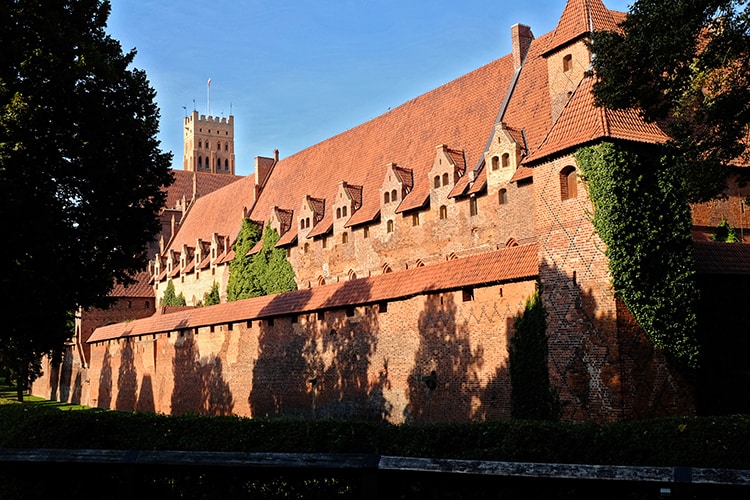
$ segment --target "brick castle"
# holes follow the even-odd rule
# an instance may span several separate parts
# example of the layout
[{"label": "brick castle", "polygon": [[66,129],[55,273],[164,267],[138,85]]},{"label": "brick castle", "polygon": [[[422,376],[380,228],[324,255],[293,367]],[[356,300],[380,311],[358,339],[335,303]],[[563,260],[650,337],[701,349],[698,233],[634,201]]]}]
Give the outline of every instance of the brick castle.
[{"label": "brick castle", "polygon": [[[257,156],[252,176],[235,177],[233,120],[193,115],[185,119],[184,167],[170,189],[161,240],[152,247],[153,262],[139,286],[115,289],[116,305],[107,311],[81,313],[74,338],[61,365],[48,364],[33,388],[35,394],[107,408],[156,412],[385,419],[397,423],[510,418],[511,405],[507,347],[515,318],[540,282],[546,307],[550,378],[565,420],[608,421],[700,412],[707,407],[731,410],[742,389],[728,389],[743,364],[724,344],[747,324],[713,318],[701,327],[710,356],[725,372],[697,377],[678,371],[648,340],[612,289],[603,245],[590,222],[590,204],[572,155],[577,147],[607,140],[640,144],[661,143],[667,138],[657,126],[643,122],[636,111],[612,111],[594,107],[588,70],[592,59],[586,42],[592,30],[614,30],[625,14],[608,10],[600,0],[568,0],[555,30],[536,38],[528,26],[511,26],[513,52],[365,123],[286,158]],[[709,236],[724,218],[745,234],[744,201],[749,189],[730,186],[725,198],[693,207],[695,248],[704,295],[701,311],[715,311],[715,301],[728,308],[743,307],[742,278],[750,273],[749,246],[711,243]],[[233,244],[244,218],[273,226],[295,272],[297,291],[227,303],[226,288]],[[169,279],[189,306],[167,310],[157,305]],[[215,282],[219,285],[223,303],[209,307],[195,307]]]}]

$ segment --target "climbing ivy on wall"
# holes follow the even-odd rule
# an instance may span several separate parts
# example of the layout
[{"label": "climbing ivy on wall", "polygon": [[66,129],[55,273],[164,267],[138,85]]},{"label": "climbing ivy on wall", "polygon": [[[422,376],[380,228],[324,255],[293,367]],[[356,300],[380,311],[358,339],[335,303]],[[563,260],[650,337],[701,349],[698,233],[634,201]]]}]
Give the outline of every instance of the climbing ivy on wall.
[{"label": "climbing ivy on wall", "polygon": [[261,249],[253,255],[247,257],[247,253],[260,239],[260,233],[256,224],[249,220],[245,220],[236,243],[233,247],[236,256],[230,265],[230,272],[227,290],[227,300],[231,301],[289,291],[296,289],[295,275],[292,267],[288,260],[284,249],[274,247],[280,238],[278,232],[269,225],[265,229],[262,239],[263,243]]},{"label": "climbing ivy on wall", "polygon": [[253,221],[249,219],[243,219],[241,228],[236,241],[232,248],[235,253],[234,259],[230,262],[229,275],[227,286],[227,301],[233,301],[260,295],[260,294],[249,269],[252,257],[246,255],[261,238],[261,233],[257,224]]},{"label": "climbing ivy on wall", "polygon": [[622,299],[652,342],[678,362],[692,368],[697,367],[699,350],[696,335],[696,305],[698,297],[690,230],[692,225],[691,213],[678,165],[658,148],[642,148],[638,150],[607,142],[579,149],[575,154],[594,208],[592,216],[593,225],[605,244],[615,291]]},{"label": "climbing ivy on wall", "polygon": [[557,398],[550,385],[548,367],[548,350],[546,332],[546,319],[547,313],[537,291],[527,299],[524,311],[515,318],[514,327],[515,331],[509,342],[509,367],[511,383],[512,416],[516,418],[540,420],[553,420],[559,415]]}]

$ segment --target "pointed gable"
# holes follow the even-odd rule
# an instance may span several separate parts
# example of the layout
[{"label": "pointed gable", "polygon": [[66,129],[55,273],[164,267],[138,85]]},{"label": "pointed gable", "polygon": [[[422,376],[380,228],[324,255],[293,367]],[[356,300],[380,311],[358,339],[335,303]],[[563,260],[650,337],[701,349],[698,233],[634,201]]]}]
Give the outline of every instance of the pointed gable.
[{"label": "pointed gable", "polygon": [[665,142],[669,137],[655,124],[645,122],[634,109],[622,110],[612,110],[595,106],[592,91],[595,80],[592,76],[583,80],[547,136],[541,147],[524,160],[524,164],[533,164],[546,157],[601,139],[607,138],[654,144]]},{"label": "pointed gable", "polygon": [[545,54],[552,52],[594,31],[617,30],[617,23],[613,13],[606,8],[601,0],[569,0],[566,5],[556,28],[552,33],[552,36],[545,49]]}]

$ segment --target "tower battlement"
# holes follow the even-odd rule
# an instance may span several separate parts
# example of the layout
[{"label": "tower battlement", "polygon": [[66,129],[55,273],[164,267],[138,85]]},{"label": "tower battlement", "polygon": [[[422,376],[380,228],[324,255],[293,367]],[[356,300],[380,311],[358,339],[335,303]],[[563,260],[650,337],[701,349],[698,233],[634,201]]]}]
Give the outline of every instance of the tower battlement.
[{"label": "tower battlement", "polygon": [[231,114],[228,118],[200,115],[194,110],[190,116],[184,118],[184,144],[183,169],[187,171],[197,171],[235,175],[234,130],[234,118]]}]

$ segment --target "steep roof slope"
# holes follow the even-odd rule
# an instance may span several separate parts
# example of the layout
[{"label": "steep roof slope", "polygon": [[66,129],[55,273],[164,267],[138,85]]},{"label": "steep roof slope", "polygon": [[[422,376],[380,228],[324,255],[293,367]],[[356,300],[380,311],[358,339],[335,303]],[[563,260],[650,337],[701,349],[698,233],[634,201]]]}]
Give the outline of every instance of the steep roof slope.
[{"label": "steep roof slope", "polygon": [[205,241],[209,241],[213,233],[234,238],[238,233],[242,223],[243,209],[249,210],[254,200],[254,175],[249,175],[222,188],[196,199],[181,222],[175,235],[170,242],[168,249],[179,251],[184,243],[190,246],[195,246],[197,238],[201,238]]},{"label": "steep roof slope", "polygon": [[575,146],[581,146],[601,138],[608,138],[655,144],[664,142],[669,138],[656,124],[645,122],[634,109],[612,110],[595,106],[592,91],[595,80],[592,76],[583,80],[540,147],[526,159],[524,163],[531,163]]},{"label": "steep roof slope", "polygon": [[326,206],[330,209],[340,181],[363,186],[360,218],[367,220],[377,214],[380,207],[379,193],[387,164],[391,162],[412,170],[415,187],[428,183],[427,175],[432,165],[437,145],[446,144],[453,149],[465,150],[468,165],[475,165],[481,156],[513,75],[512,57],[508,55],[404,104],[372,120],[340,134],[278,162],[252,213],[255,220],[268,220],[272,206],[298,211],[305,194],[328,200]]},{"label": "steep roof slope", "polygon": [[193,179],[195,175],[195,184],[197,196],[202,196],[235,182],[243,178],[243,176],[202,172],[196,172],[180,170],[173,170],[174,182],[167,190],[166,208],[171,208],[175,207],[184,195],[187,200],[191,200],[193,196]]},{"label": "steep roof slope", "polygon": [[618,17],[615,12],[607,9],[601,0],[569,0],[566,5],[556,28],[552,33],[547,45],[544,50],[548,52],[556,49],[577,39],[589,33],[593,30],[597,31],[616,30]]}]

